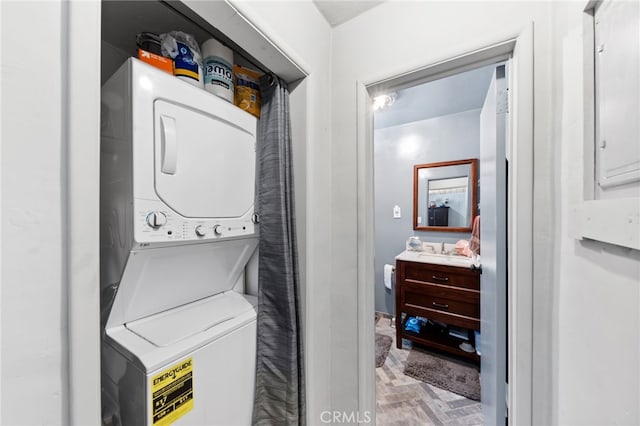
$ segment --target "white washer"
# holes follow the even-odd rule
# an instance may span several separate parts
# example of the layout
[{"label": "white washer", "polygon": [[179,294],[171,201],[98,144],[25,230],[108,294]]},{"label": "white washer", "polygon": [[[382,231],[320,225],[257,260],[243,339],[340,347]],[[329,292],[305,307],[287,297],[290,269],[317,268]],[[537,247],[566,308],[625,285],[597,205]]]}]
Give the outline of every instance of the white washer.
[{"label": "white washer", "polygon": [[244,269],[257,245],[254,210],[256,122],[254,117],[206,91],[196,88],[131,57],[104,85],[102,91],[101,188],[101,298],[104,332],[102,360],[103,409],[112,412],[125,425],[213,425],[250,424],[253,404],[256,333],[256,298],[244,293]]}]

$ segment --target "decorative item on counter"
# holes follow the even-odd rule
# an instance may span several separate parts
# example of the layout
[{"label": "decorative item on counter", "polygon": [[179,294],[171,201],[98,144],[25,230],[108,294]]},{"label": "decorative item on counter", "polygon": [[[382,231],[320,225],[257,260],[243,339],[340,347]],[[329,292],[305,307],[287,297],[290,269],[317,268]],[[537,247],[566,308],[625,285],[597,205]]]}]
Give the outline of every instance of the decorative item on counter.
[{"label": "decorative item on counter", "polygon": [[212,38],[206,41],[202,44],[202,55],[204,62],[204,89],[234,104],[234,88],[232,67],[233,61],[233,51],[218,41]]},{"label": "decorative item on counter", "polygon": [[239,65],[234,65],[235,83],[235,105],[260,119],[261,95],[259,85],[259,79],[262,73],[249,69],[245,68]]},{"label": "decorative item on counter", "polygon": [[409,250],[418,251],[422,251],[423,247],[422,243],[419,238],[420,237],[414,236],[413,236],[408,239],[407,244]]},{"label": "decorative item on counter", "polygon": [[472,256],[472,252],[469,248],[469,241],[467,240],[460,240],[456,242],[456,244],[455,249],[458,255],[467,256],[465,257],[470,257]]},{"label": "decorative item on counter", "polygon": [[136,37],[136,44],[138,48],[138,59],[172,75],[173,73],[173,61],[169,58],[163,57],[162,53],[160,37],[156,34],[148,32],[138,33]]},{"label": "decorative item on counter", "polygon": [[201,88],[204,86],[203,81],[203,69],[202,58],[198,44],[193,36],[179,31],[171,31],[171,32],[160,35],[162,54],[173,59],[173,74],[177,77],[193,85]]}]

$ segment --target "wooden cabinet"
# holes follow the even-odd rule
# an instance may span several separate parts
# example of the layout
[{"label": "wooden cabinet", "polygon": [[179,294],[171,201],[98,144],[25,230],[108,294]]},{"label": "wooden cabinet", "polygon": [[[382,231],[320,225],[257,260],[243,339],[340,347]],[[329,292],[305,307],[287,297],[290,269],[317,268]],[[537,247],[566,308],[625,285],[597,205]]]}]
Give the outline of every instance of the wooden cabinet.
[{"label": "wooden cabinet", "polygon": [[[475,352],[469,353],[460,349],[459,344],[463,341],[449,335],[449,325],[468,330],[470,343],[475,344],[473,330],[480,330],[480,271],[462,267],[456,267],[409,261],[396,260],[396,315],[397,347],[401,348],[403,338],[437,349],[478,361],[479,357]],[[430,320],[428,325],[422,327],[419,333],[405,331],[405,321],[411,316],[420,317]],[[437,326],[442,322],[447,326]]]},{"label": "wooden cabinet", "polygon": [[449,207],[446,206],[442,207],[428,207],[428,226],[448,226],[449,211]]}]

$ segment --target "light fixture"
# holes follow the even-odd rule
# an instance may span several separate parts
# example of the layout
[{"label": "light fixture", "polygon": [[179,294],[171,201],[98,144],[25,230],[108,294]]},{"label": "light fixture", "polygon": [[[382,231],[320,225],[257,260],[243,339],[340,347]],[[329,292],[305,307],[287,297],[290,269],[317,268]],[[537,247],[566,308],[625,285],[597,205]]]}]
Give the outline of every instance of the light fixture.
[{"label": "light fixture", "polygon": [[393,105],[398,95],[394,92],[393,93],[376,96],[373,100],[373,104],[372,106],[374,111],[376,111]]}]

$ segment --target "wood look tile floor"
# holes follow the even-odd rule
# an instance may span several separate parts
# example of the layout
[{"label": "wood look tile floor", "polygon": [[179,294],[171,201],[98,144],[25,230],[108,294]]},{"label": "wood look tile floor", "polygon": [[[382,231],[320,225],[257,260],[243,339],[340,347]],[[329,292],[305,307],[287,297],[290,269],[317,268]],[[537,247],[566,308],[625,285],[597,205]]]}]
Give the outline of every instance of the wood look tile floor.
[{"label": "wood look tile floor", "polygon": [[390,325],[391,319],[383,317],[376,322],[376,332],[393,337],[392,346],[385,362],[382,367],[376,368],[376,390],[377,394],[376,415],[376,424],[380,426],[441,425],[482,425],[481,403],[425,383],[403,374],[405,363],[409,353],[410,342],[406,341],[403,349],[396,349],[395,339],[396,329]]}]

